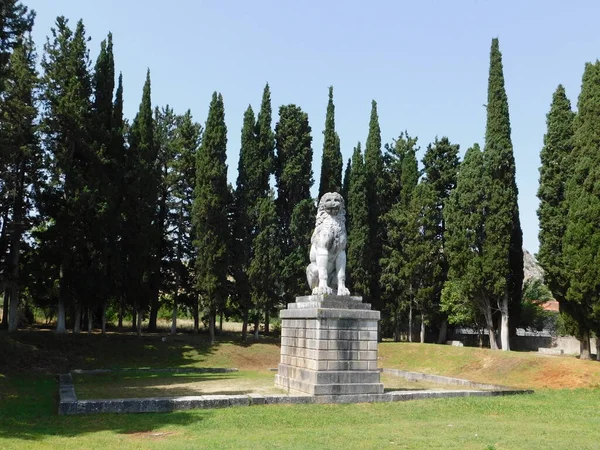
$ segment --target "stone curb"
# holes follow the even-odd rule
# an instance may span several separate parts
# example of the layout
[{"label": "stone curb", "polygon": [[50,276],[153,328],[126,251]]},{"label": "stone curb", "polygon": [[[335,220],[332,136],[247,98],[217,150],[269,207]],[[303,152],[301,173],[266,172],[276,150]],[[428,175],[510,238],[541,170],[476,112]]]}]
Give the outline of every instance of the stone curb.
[{"label": "stone curb", "polygon": [[240,370],[236,368],[159,368],[155,369],[149,368],[116,368],[112,369],[93,369],[89,370],[81,369],[75,369],[70,372],[72,374],[103,374],[117,372],[146,372],[169,373],[224,373],[237,372]]},{"label": "stone curb", "polygon": [[520,392],[523,391],[527,393],[533,393],[533,390],[517,389],[506,386],[482,383],[475,382],[468,380],[442,376],[416,372],[412,372],[395,369],[384,369],[379,369],[384,373],[399,376],[411,381],[428,381],[440,384],[455,385],[469,387],[477,389],[482,389],[500,391]]},{"label": "stone curb", "polygon": [[[394,391],[381,394],[327,395],[312,396],[308,395],[264,395],[258,394],[236,395],[213,395],[170,397],[159,397],[128,399],[100,399],[78,400],[75,392],[71,373],[59,375],[59,415],[72,415],[106,413],[133,413],[166,412],[182,410],[277,404],[337,404],[403,401],[434,398],[473,397],[483,397],[526,394],[532,394],[534,390],[523,390],[500,386],[472,382],[465,380],[391,369],[382,369],[384,372],[401,376],[422,377],[417,379],[447,384],[453,384],[490,389],[485,391],[467,390]],[[107,370],[95,371],[73,371],[73,373],[107,373]],[[224,372],[236,371],[238,369],[220,369]]]}]

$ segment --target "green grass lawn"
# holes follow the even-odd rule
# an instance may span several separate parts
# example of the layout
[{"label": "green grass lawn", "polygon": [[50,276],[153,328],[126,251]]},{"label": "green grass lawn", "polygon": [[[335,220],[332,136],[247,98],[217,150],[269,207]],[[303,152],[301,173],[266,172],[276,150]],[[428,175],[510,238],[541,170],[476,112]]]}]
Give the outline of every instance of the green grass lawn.
[{"label": "green grass lawn", "polygon": [[[235,367],[264,381],[275,375],[267,369],[276,366],[279,350],[275,341],[240,345],[233,339],[225,339],[213,347],[206,345],[204,336],[184,336],[162,342],[160,336],[149,336],[139,339],[132,336],[57,336],[43,332],[19,333],[0,336],[0,408],[0,449],[43,449],[66,448],[81,449],[110,448],[145,449],[248,448],[309,448],[378,449],[382,448],[507,449],[592,449],[600,447],[599,381],[600,363],[514,352],[506,353],[447,346],[385,343],[380,346],[381,363],[384,367],[424,371],[500,384],[516,384],[537,389],[535,394],[505,397],[420,400],[394,403],[339,405],[273,405],[207,410],[183,411],[161,414],[69,416],[57,416],[57,381],[52,373],[79,368],[172,366],[191,367]],[[548,389],[543,386],[565,387],[568,379],[572,386],[587,386],[579,389]]]},{"label": "green grass lawn", "polygon": [[47,376],[40,377],[0,378],[0,449],[103,448],[154,449],[229,448],[341,448],[348,449],[393,448],[495,449],[597,449],[600,438],[600,417],[597,412],[600,401],[600,391],[595,389],[559,390],[544,390],[532,395],[490,398],[442,399],[379,404],[330,405],[275,405],[209,410],[185,411],[161,414],[73,416],[57,416],[55,399],[57,386],[55,380]]}]

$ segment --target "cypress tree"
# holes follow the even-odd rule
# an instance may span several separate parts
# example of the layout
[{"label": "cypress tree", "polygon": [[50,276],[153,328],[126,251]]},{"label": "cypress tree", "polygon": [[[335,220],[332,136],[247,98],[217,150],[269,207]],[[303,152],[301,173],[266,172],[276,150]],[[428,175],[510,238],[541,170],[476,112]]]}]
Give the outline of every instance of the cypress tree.
[{"label": "cypress tree", "polygon": [[502,59],[497,38],[493,38],[491,47],[486,129],[484,155],[484,163],[489,176],[487,199],[485,255],[486,261],[483,269],[489,281],[488,292],[494,298],[501,313],[501,342],[503,350],[509,350],[509,311],[519,312],[523,275],[522,233],[517,200],[518,194],[515,178],[515,165],[512,145],[508,103],[504,83]]},{"label": "cypress tree", "polygon": [[347,260],[348,272],[346,276],[348,284],[352,292],[369,298],[371,283],[369,261],[369,231],[366,178],[360,141],[354,149],[351,165],[349,162],[350,174],[348,183],[347,214],[347,220],[351,225],[348,231]]},{"label": "cypress tree", "polygon": [[[352,165],[352,158],[349,158],[347,162],[342,185],[342,196],[346,202],[348,201],[349,187],[351,175]],[[347,218],[347,222],[346,226],[348,230],[349,228],[349,223]]]},{"label": "cypress tree", "polygon": [[567,160],[567,166],[573,169],[567,183],[566,197],[568,206],[568,222],[563,244],[564,259],[566,266],[568,289],[566,295],[566,302],[561,303],[561,308],[576,321],[578,338],[581,342],[581,359],[590,359],[589,344],[589,330],[600,331],[600,298],[597,287],[599,276],[597,257],[600,251],[600,236],[597,225],[600,218],[600,176],[598,169],[600,162],[600,131],[598,127],[600,120],[600,60],[593,63],[587,63],[583,75],[581,92],[578,99],[578,111],[574,120],[573,153]]},{"label": "cypress tree", "polygon": [[157,149],[155,144],[153,112],[151,102],[151,87],[150,74],[148,70],[139,110],[132,124],[129,137],[129,148],[127,152],[125,183],[127,187],[127,197],[125,201],[125,220],[124,243],[126,247],[128,273],[127,288],[127,298],[137,317],[137,331],[140,336],[142,316],[150,304],[153,296],[157,273],[156,258],[158,237],[156,220],[159,175],[157,168]]},{"label": "cypress tree", "polygon": [[[43,87],[43,100],[46,113],[42,124],[45,136],[45,145],[50,157],[48,167],[49,179],[40,211],[51,224],[44,238],[44,245],[54,247],[54,251],[61,259],[56,263],[60,266],[59,295],[56,332],[63,334],[66,330],[65,321],[66,307],[75,306],[75,332],[79,329],[80,307],[89,292],[88,274],[83,272],[91,257],[88,246],[90,236],[86,234],[86,212],[93,207],[94,187],[85,184],[91,179],[89,170],[97,166],[90,143],[91,81],[89,70],[90,65],[83,22],[79,21],[74,31],[69,28],[67,19],[58,16],[52,35],[44,47],[45,51],[41,66],[44,70]],[[78,248],[78,252],[72,252],[72,248]]]},{"label": "cypress tree", "polygon": [[5,0],[0,3],[0,94],[4,92],[5,87],[4,83],[10,71],[9,66],[9,61],[12,53],[15,48],[21,45],[23,37],[32,30],[36,13],[32,10],[30,11],[21,1],[15,0]]},{"label": "cypress tree", "polygon": [[193,208],[193,221],[195,232],[195,245],[197,250],[196,269],[197,286],[209,311],[209,330],[211,343],[215,341],[215,322],[217,311],[224,304],[227,294],[226,277],[228,265],[227,251],[229,246],[228,218],[227,214],[229,195],[227,180],[226,149],[227,141],[224,107],[222,95],[214,92],[210,105],[201,146],[197,153],[195,198]]},{"label": "cypress tree", "polygon": [[537,258],[544,271],[544,282],[550,289],[554,297],[564,306],[566,300],[567,280],[565,271],[562,246],[567,224],[568,208],[565,197],[566,185],[569,176],[570,158],[573,146],[573,120],[575,116],[571,108],[571,104],[567,97],[563,86],[559,85],[554,94],[550,110],[547,116],[547,132],[544,138],[544,145],[540,153],[541,161],[539,186],[537,195],[540,200],[540,204],[537,212],[539,220],[539,238],[540,246]]},{"label": "cypress tree", "polygon": [[[273,275],[280,272],[282,261],[281,247],[273,244],[278,241],[280,236],[276,207],[273,193],[268,197],[259,199],[255,207],[257,216],[257,232],[252,242],[253,256],[248,265],[248,275],[253,303],[259,309],[263,308],[267,318],[270,305],[274,304],[280,292],[279,285]],[[259,317],[258,312],[255,317],[255,336],[258,337],[259,323]],[[265,324],[265,332],[268,323],[266,319]]]},{"label": "cypress tree", "polygon": [[388,192],[395,191],[395,200],[383,217],[382,221],[386,229],[380,264],[382,269],[381,282],[384,294],[387,301],[390,317],[395,339],[399,340],[401,314],[408,309],[409,321],[409,340],[412,341],[412,323],[414,296],[416,288],[415,278],[410,267],[409,240],[413,234],[411,227],[411,203],[414,190],[417,185],[419,176],[418,165],[416,154],[417,149],[416,145],[417,139],[409,137],[407,133],[402,133],[392,146],[388,145],[386,175],[389,180],[401,180],[396,188],[391,183],[387,185]]},{"label": "cypress tree", "polygon": [[475,144],[472,148],[468,149],[460,166],[456,188],[451,192],[443,212],[446,227],[445,250],[448,262],[448,276],[442,292],[442,309],[448,314],[450,323],[466,325],[473,325],[467,321],[482,314],[485,318],[492,349],[497,349],[495,324],[492,315],[492,304],[487,293],[488,283],[484,269],[486,263],[485,256],[486,234],[485,223],[487,207],[486,200],[486,186],[490,183],[488,174],[484,167],[484,160],[479,145]]},{"label": "cypress tree", "polygon": [[324,134],[323,150],[319,190],[319,200],[326,192],[340,192],[342,188],[342,177],[343,161],[340,149],[340,144],[339,137],[335,131],[335,107],[333,101],[333,87],[329,86],[329,99],[327,107],[326,120]]},{"label": "cypress tree", "polygon": [[[432,184],[423,181],[412,189],[409,206],[407,210],[401,248],[404,258],[404,265],[401,272],[409,289],[411,307],[413,302],[420,314],[421,321],[420,332],[420,342],[425,343],[425,326],[430,317],[437,294],[437,284],[442,268],[439,259],[439,249],[436,235],[438,226],[436,204],[436,193]],[[413,321],[411,315],[408,321]]]},{"label": "cypress tree", "polygon": [[366,143],[364,160],[365,162],[365,172],[367,191],[367,200],[369,223],[369,238],[370,258],[369,269],[371,277],[370,290],[370,297],[368,298],[373,305],[375,309],[381,310],[382,306],[381,297],[381,291],[379,283],[381,270],[379,262],[382,252],[382,230],[380,226],[380,217],[381,213],[380,202],[380,194],[383,190],[383,160],[381,148],[381,133],[378,119],[377,104],[373,99],[372,104],[369,127],[369,131]]},{"label": "cypress tree", "polygon": [[[20,271],[23,234],[33,225],[30,213],[34,207],[34,188],[39,187],[40,179],[41,153],[36,123],[37,110],[34,98],[34,92],[38,86],[35,49],[31,38],[24,38],[15,48],[8,64],[4,98],[0,105],[0,145],[8,160],[3,162],[1,181],[4,189],[11,194],[6,205],[8,214],[3,214],[3,230],[9,230],[9,239],[2,239],[9,245],[3,280],[6,284],[2,326],[8,325],[9,331],[15,331],[18,325],[17,314],[22,276]],[[2,257],[6,254],[4,250]]]},{"label": "cypress tree", "polygon": [[241,137],[241,143],[238,167],[238,175],[235,193],[235,213],[233,257],[234,275],[236,291],[243,317],[242,340],[246,340],[249,310],[251,306],[250,289],[248,278],[248,272],[252,251],[253,231],[256,226],[255,213],[254,209],[257,197],[261,193],[260,184],[262,178],[264,161],[258,153],[258,141],[255,131],[255,117],[252,109],[249,105],[244,115]]},{"label": "cypress tree", "polygon": [[154,111],[154,143],[157,150],[157,173],[159,177],[158,186],[156,232],[157,245],[155,256],[156,280],[153,284],[148,330],[152,332],[157,330],[158,311],[160,307],[158,289],[164,292],[172,292],[176,295],[172,274],[172,267],[175,263],[174,247],[170,243],[170,232],[171,196],[178,182],[177,175],[174,169],[175,160],[180,157],[178,148],[176,144],[177,127],[181,117],[176,115],[170,105],[161,108],[156,107]]},{"label": "cypress tree", "polygon": [[[116,252],[116,244],[118,240],[119,222],[118,208],[122,185],[119,174],[123,148],[115,150],[113,143],[113,95],[115,84],[115,75],[113,51],[112,34],[108,34],[107,40],[102,41],[99,55],[97,59],[92,80],[94,99],[92,105],[92,124],[93,146],[99,161],[100,168],[99,173],[94,173],[90,183],[95,182],[98,190],[97,211],[93,216],[96,224],[89,226],[94,229],[92,241],[95,257],[93,261],[95,276],[94,290],[102,312],[102,329],[105,333],[106,321],[106,316],[105,312],[109,296],[116,297],[116,288],[115,279],[119,270]],[[88,312],[88,327],[93,317]]]},{"label": "cypress tree", "polygon": [[167,206],[170,213],[167,218],[169,228],[167,247],[172,249],[172,257],[171,264],[173,275],[173,284],[172,293],[174,306],[171,333],[175,335],[177,327],[178,304],[184,303],[193,310],[197,310],[197,297],[193,282],[193,274],[195,259],[195,253],[193,245],[192,212],[196,179],[196,154],[199,147],[202,129],[201,125],[193,121],[192,112],[188,110],[183,116],[177,116],[177,120],[173,144],[174,154],[170,162],[170,193],[168,199]]},{"label": "cypress tree", "polygon": [[126,285],[127,279],[126,258],[123,241],[124,225],[125,186],[124,182],[126,158],[125,147],[125,124],[123,116],[123,78],[120,72],[113,104],[113,108],[111,124],[110,159],[114,164],[113,168],[109,172],[112,199],[109,204],[114,208],[107,214],[116,218],[109,232],[117,239],[109,241],[109,252],[111,256],[109,267],[110,280],[114,294],[118,301],[118,326],[120,332],[122,325],[124,303],[126,296]]},{"label": "cypress tree", "polygon": [[[446,136],[440,139],[436,138],[434,142],[429,145],[422,161],[424,168],[424,183],[430,185],[434,193],[431,198],[434,203],[425,211],[432,216],[428,219],[434,226],[435,230],[427,230],[435,246],[435,250],[431,254],[431,265],[439,269],[432,281],[431,313],[436,317],[439,313],[441,291],[447,278],[448,266],[444,250],[445,244],[445,224],[443,216],[443,209],[450,194],[456,186],[459,163],[458,155],[459,145],[452,145]],[[444,343],[446,339],[445,333],[446,327],[445,316],[439,318],[440,333],[438,337],[438,343]]]},{"label": "cypress tree", "polygon": [[314,203],[310,195],[310,188],[313,184],[312,171],[312,144],[311,130],[307,114],[295,105],[280,106],[279,113],[279,120],[275,128],[276,152],[275,176],[278,190],[277,206],[281,232],[281,253],[284,259],[282,270],[282,282],[288,301],[292,296],[308,290],[305,278],[305,268],[307,264],[306,254],[314,222]]},{"label": "cypress tree", "polygon": [[264,87],[260,110],[257,116],[256,125],[256,135],[258,156],[252,165],[256,165],[255,174],[251,183],[255,190],[250,196],[250,198],[269,198],[270,192],[269,177],[274,172],[275,146],[275,135],[272,128],[272,114],[270,90],[268,82]]}]

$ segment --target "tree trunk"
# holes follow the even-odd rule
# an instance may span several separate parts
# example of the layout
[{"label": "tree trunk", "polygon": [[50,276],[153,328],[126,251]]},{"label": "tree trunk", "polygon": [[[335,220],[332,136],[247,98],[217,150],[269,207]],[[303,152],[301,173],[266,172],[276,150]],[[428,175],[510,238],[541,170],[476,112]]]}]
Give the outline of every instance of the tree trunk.
[{"label": "tree trunk", "polygon": [[244,308],[243,316],[242,335],[242,341],[245,342],[247,341],[248,318],[249,313],[247,304]]},{"label": "tree trunk", "polygon": [[64,276],[64,268],[61,263],[59,274],[60,282],[58,305],[57,312],[57,321],[56,330],[55,330],[57,334],[62,334],[66,333],[66,312],[65,295],[64,293],[65,289],[63,284]]},{"label": "tree trunk", "polygon": [[413,342],[413,317],[412,298],[409,303],[409,308],[408,329],[408,340],[409,342]]},{"label": "tree trunk", "polygon": [[66,333],[66,314],[64,301],[62,297],[59,297],[59,300],[57,310],[57,322],[55,332],[58,334],[62,334]]},{"label": "tree trunk", "polygon": [[118,332],[121,333],[123,328],[123,313],[124,315],[123,306],[123,298],[124,297],[120,296],[119,301],[118,320]]},{"label": "tree trunk", "polygon": [[600,361],[600,338],[597,334],[596,337],[596,341],[595,339],[596,347],[596,360],[599,361]]},{"label": "tree trunk", "polygon": [[10,281],[9,285],[10,293],[9,331],[16,331],[18,326],[19,281],[19,270],[20,248],[22,237],[23,201],[26,168],[25,163],[25,158],[21,157],[18,165],[19,171],[16,191],[14,195],[12,232],[10,238],[10,252],[8,260],[9,275]]},{"label": "tree trunk", "polygon": [[421,314],[421,318],[420,335],[420,343],[425,343],[425,318],[423,314]]},{"label": "tree trunk", "polygon": [[87,314],[88,319],[87,324],[87,330],[88,334],[91,334],[93,329],[93,318],[92,309],[88,307]]},{"label": "tree trunk", "polygon": [[259,339],[259,333],[260,319],[260,315],[259,311],[257,311],[255,316],[254,327],[255,325],[254,334],[254,339],[257,340]]},{"label": "tree trunk", "polygon": [[[177,331],[177,317],[178,311],[177,294],[175,294],[174,298],[174,302],[172,314],[171,335],[176,335]],[[174,291],[178,293],[178,288]]]},{"label": "tree trunk", "polygon": [[193,307],[194,325],[194,333],[199,333],[199,310],[198,299],[197,297]]},{"label": "tree trunk", "polygon": [[224,315],[222,311],[221,311],[219,315],[219,333],[222,334],[223,330],[223,317]]},{"label": "tree trunk", "polygon": [[[161,268],[161,263],[163,256],[165,245],[165,224],[168,210],[167,205],[168,190],[164,183],[160,197],[157,224],[158,240],[154,264],[154,271],[150,311],[148,331],[157,332],[157,323],[158,311],[160,307],[159,296],[160,288],[162,283]],[[167,168],[164,164],[162,168],[163,177],[168,176]]]},{"label": "tree trunk", "polygon": [[270,316],[269,309],[268,306],[265,310],[265,330],[264,334],[267,336],[269,335],[270,331]]},{"label": "tree trunk", "polygon": [[209,318],[209,340],[211,345],[215,343],[216,340],[215,337],[216,313],[216,310],[213,308],[210,309]]},{"label": "tree trunk", "polygon": [[133,331],[137,331],[137,315],[138,317],[137,311],[134,307],[132,310],[132,323],[131,327]]},{"label": "tree trunk", "polygon": [[101,327],[102,331],[102,335],[105,335],[106,333],[106,304],[104,303],[102,307]]},{"label": "tree trunk", "polygon": [[394,316],[394,341],[396,342],[400,342],[401,331],[400,324],[400,315],[398,311],[397,307]]},{"label": "tree trunk", "polygon": [[506,287],[500,307],[501,315],[501,328],[500,332],[501,336],[501,345],[503,351],[509,351],[510,349],[509,337],[510,332],[509,327],[509,310],[508,305],[509,301],[508,290]]},{"label": "tree trunk", "polygon": [[74,323],[73,332],[75,334],[79,334],[81,330],[81,317],[82,313],[80,304],[78,302],[75,307]]},{"label": "tree trunk", "polygon": [[142,319],[143,315],[141,310],[138,310],[137,313],[137,319],[136,332],[138,337],[141,337],[142,327]]},{"label": "tree trunk", "polygon": [[440,327],[437,343],[440,344],[444,344],[447,340],[447,326],[448,322],[447,319],[443,319],[441,324]]},{"label": "tree trunk", "polygon": [[[2,222],[2,227],[0,231],[0,255],[5,255],[8,250],[8,241],[7,234],[8,236],[9,213],[9,209],[7,206],[4,210],[1,222]],[[2,286],[2,292],[4,295],[3,313],[2,324],[2,328],[8,329],[9,325],[10,291],[7,285],[3,281]]]},{"label": "tree trunk", "polygon": [[9,307],[9,299],[10,293],[8,287],[6,287],[3,283],[1,291],[4,296],[3,308],[2,317],[2,322],[0,328],[5,329],[9,328],[8,327]]},{"label": "tree trunk", "polygon": [[585,328],[582,331],[580,339],[580,360],[591,360],[590,349],[590,336],[589,329]]},{"label": "tree trunk", "polygon": [[[16,294],[17,290],[15,286],[11,283],[8,287],[9,293],[8,298],[9,308],[9,312],[8,331],[13,332],[17,331],[18,325],[18,298]],[[5,295],[5,299],[7,298]]]},{"label": "tree trunk", "polygon": [[152,292],[152,295],[150,304],[150,308],[148,328],[148,332],[157,332],[157,320],[159,305],[158,297],[158,293]]},{"label": "tree trunk", "polygon": [[483,309],[483,311],[489,335],[490,347],[493,350],[498,350],[498,346],[496,341],[495,330],[493,321],[493,317],[491,307],[487,301]]}]

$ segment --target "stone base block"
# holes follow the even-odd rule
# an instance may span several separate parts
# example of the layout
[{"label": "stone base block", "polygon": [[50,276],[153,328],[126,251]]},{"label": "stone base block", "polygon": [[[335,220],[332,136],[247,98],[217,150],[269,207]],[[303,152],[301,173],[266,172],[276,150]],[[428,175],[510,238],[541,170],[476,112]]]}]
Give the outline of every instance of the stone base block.
[{"label": "stone base block", "polygon": [[[318,384],[278,375],[276,374],[275,385],[290,392],[293,391],[310,394],[315,396],[326,395],[348,395],[371,394],[382,394],[384,390],[383,384],[379,382],[369,383],[361,383],[357,382],[351,383],[326,383]],[[379,372],[376,372],[377,378],[379,378]]]},{"label": "stone base block", "polygon": [[371,305],[362,302],[362,297],[326,295],[315,295],[296,298],[296,303],[288,304],[288,309],[280,312],[282,322],[281,358],[275,383],[278,387],[291,391],[317,396],[334,396],[379,395],[383,393],[383,385],[380,381],[380,374],[377,368],[377,331],[380,315],[379,311],[370,311]]}]

